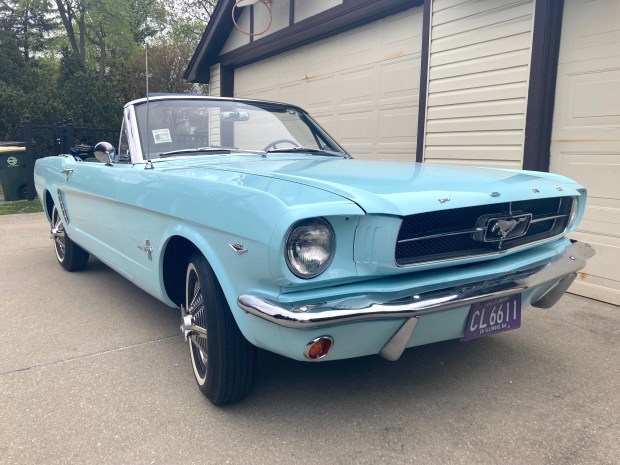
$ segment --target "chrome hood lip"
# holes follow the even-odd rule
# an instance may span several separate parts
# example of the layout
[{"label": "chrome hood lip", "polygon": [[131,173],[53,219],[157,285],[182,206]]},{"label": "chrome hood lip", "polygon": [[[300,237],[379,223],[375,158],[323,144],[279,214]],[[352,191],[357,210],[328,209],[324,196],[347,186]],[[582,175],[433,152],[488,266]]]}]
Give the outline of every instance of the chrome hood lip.
[{"label": "chrome hood lip", "polygon": [[403,216],[422,212],[537,198],[543,198],[581,194],[578,190],[581,186],[569,179],[558,175],[528,171],[478,167],[471,167],[331,158],[305,155],[297,156],[259,157],[261,156],[229,156],[216,160],[188,160],[166,163],[168,170],[194,177],[200,177],[199,172],[208,171],[209,179],[230,177],[230,171],[239,174],[234,182],[247,182],[252,177],[266,177],[304,185],[332,193],[350,200],[358,205],[367,213]]}]

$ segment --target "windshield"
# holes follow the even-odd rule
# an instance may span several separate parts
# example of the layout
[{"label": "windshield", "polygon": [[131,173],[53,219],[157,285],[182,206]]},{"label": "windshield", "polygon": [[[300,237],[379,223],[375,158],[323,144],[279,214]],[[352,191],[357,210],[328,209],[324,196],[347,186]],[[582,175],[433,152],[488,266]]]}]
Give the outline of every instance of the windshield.
[{"label": "windshield", "polygon": [[341,147],[332,139],[305,113],[296,108],[280,104],[201,99],[170,99],[166,100],[151,100],[148,105],[148,116],[146,102],[138,104],[135,108],[143,159],[167,158],[171,156],[176,156],[220,154],[235,150],[243,151],[280,153],[288,151],[299,153],[305,150],[309,153],[330,155],[337,154],[346,155]]}]

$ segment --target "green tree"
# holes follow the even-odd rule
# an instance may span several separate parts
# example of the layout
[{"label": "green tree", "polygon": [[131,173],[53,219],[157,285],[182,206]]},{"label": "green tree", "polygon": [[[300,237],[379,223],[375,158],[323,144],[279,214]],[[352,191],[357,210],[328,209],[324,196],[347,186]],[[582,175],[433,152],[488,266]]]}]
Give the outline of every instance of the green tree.
[{"label": "green tree", "polygon": [[114,56],[129,56],[135,47],[143,43],[146,39],[155,35],[162,29],[165,22],[166,15],[162,0],[55,0],[56,8],[65,30],[69,48],[85,67],[97,67],[99,79],[103,79],[108,69],[110,59]]},{"label": "green tree", "polygon": [[108,127],[118,127],[124,102],[144,96],[146,91],[145,44],[149,44],[150,90],[154,92],[201,92],[202,86],[187,83],[181,78],[211,14],[215,0],[178,0],[169,4],[158,0],[0,0],[0,139],[13,139],[21,120],[27,115],[36,123],[51,124],[70,118],[78,125]]},{"label": "green tree", "polygon": [[56,29],[58,24],[52,14],[49,2],[46,0],[0,0],[0,24],[5,28],[12,30],[17,41],[17,45],[23,56],[24,60],[28,61],[35,55],[44,51],[48,45],[50,34]]},{"label": "green tree", "polygon": [[201,92],[205,90],[204,86],[187,82],[183,78],[185,70],[197,45],[197,41],[194,31],[203,24],[199,21],[178,19],[171,23],[171,32],[166,36],[156,39],[149,49],[149,62],[150,90],[160,92]]}]

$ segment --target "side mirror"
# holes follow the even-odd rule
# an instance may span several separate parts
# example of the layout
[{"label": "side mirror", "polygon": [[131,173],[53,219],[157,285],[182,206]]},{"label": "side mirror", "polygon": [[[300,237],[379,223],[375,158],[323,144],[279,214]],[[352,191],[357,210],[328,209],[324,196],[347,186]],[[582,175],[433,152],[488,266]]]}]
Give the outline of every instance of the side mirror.
[{"label": "side mirror", "polygon": [[95,145],[94,150],[94,154],[97,160],[103,162],[107,165],[112,165],[112,160],[115,154],[115,149],[110,143],[106,142],[100,142]]}]

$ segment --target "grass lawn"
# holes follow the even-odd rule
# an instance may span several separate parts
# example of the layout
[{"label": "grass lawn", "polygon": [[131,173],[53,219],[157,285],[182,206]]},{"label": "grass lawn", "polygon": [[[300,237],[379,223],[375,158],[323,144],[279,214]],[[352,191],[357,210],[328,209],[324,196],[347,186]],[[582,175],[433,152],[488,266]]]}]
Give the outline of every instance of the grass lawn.
[{"label": "grass lawn", "polygon": [[43,211],[41,204],[38,199],[31,201],[24,200],[22,201],[16,201],[12,202],[0,203],[0,215],[4,215],[22,213],[34,213]]}]

